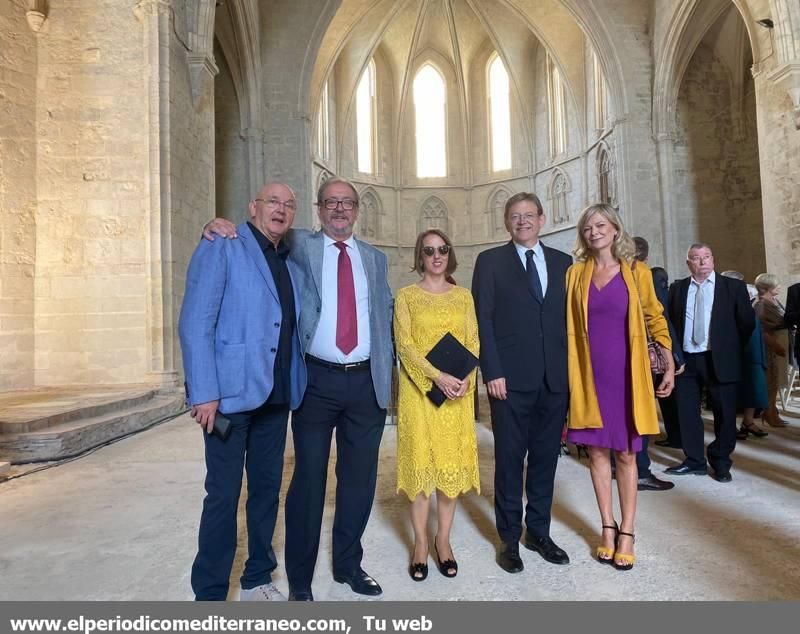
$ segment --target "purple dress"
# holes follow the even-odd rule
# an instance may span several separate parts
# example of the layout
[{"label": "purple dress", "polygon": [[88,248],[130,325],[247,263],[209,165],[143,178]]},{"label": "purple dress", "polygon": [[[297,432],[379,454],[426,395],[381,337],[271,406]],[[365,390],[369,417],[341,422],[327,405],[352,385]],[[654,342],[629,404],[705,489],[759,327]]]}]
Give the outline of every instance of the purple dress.
[{"label": "purple dress", "polygon": [[613,450],[638,452],[642,446],[642,438],[636,432],[632,414],[632,386],[630,352],[627,315],[628,309],[628,291],[622,275],[618,273],[601,291],[591,282],[588,300],[588,337],[594,381],[603,427],[590,429],[569,429],[568,438],[571,443],[609,448]]}]

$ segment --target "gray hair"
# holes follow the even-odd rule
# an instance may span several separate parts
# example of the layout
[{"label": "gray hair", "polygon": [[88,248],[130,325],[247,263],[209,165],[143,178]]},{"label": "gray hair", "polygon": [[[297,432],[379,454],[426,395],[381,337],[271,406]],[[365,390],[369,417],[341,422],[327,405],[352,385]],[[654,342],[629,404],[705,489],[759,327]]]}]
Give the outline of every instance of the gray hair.
[{"label": "gray hair", "polygon": [[348,186],[353,192],[353,197],[357,207],[358,206],[359,200],[359,195],[357,190],[353,183],[343,178],[333,177],[323,182],[319,187],[317,193],[317,204],[322,206],[323,200],[323,195],[325,191],[329,186],[340,183]]},{"label": "gray hair", "polygon": [[693,250],[702,249],[704,248],[709,250],[713,256],[713,251],[709,245],[705,243],[700,242],[696,242],[691,245],[687,250],[687,259],[689,259],[689,253]]}]

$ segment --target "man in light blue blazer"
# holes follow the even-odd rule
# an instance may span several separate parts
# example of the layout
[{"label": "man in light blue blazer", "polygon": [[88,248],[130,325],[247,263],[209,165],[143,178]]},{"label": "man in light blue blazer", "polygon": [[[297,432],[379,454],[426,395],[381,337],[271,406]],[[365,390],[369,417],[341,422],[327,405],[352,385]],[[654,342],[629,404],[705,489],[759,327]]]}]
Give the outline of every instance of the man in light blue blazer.
[{"label": "man in light blue blazer", "polygon": [[[289,409],[299,407],[307,383],[297,326],[301,315],[297,270],[288,258],[289,249],[283,239],[294,219],[296,205],[294,193],[286,185],[275,183],[265,186],[249,207],[251,221],[237,227],[239,240],[200,241],[190,263],[179,325],[188,399],[194,419],[205,429],[206,492],[200,524],[198,552],[192,570],[192,587],[198,600],[226,600],[237,540],[237,511],[244,467],[247,471],[248,497],[247,503],[248,557],[241,580],[240,600],[286,600],[271,582],[271,573],[278,565],[271,545],[278,507]],[[225,440],[211,434],[218,412],[231,420],[231,433]]]},{"label": "man in light blue blazer", "polygon": [[[336,430],[336,505],[333,526],[333,572],[335,581],[348,584],[355,593],[374,596],[383,593],[378,583],[361,568],[363,550],[360,542],[371,512],[376,483],[378,454],[390,395],[393,354],[391,331],[393,301],[387,279],[387,260],[383,253],[352,235],[358,215],[359,196],[351,182],[335,178],[322,185],[316,198],[323,232],[292,231],[289,240],[292,247],[291,260],[297,265],[300,302],[303,308],[298,327],[308,372],[308,386],[302,403],[291,417],[295,454],[295,469],[286,500],[286,565],[290,589],[289,600],[313,600],[311,585],[318,553],[332,434]],[[210,240],[214,234],[235,238],[236,232],[230,223],[218,218],[208,225],[204,234]]]}]

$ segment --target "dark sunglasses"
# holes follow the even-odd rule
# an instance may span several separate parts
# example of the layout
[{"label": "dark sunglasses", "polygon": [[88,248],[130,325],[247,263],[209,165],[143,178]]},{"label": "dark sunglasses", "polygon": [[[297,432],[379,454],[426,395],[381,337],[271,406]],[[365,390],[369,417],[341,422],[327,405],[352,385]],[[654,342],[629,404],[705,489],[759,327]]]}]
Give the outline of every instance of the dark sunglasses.
[{"label": "dark sunglasses", "polygon": [[439,254],[443,256],[447,255],[450,251],[451,247],[445,244],[446,245],[440,245],[439,247],[425,246],[422,249],[423,254],[429,257],[433,256],[436,250],[438,250]]}]

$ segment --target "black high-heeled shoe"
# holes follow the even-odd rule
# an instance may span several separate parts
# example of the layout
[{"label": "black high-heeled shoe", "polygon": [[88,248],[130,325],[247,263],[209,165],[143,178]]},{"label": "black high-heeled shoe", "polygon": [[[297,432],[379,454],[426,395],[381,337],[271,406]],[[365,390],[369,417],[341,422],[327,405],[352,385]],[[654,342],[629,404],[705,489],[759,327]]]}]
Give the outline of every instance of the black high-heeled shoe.
[{"label": "black high-heeled shoe", "polygon": [[428,567],[427,563],[416,563],[412,562],[409,566],[408,572],[413,581],[419,582],[425,580],[428,575]]},{"label": "black high-heeled shoe", "polygon": [[[436,543],[436,539],[434,539],[434,547],[438,569],[442,575],[448,578],[453,578],[457,575],[458,569],[458,565],[455,559],[449,559],[442,561],[439,556],[438,547]],[[451,575],[450,571],[453,571]]]},{"label": "black high-heeled shoe", "polygon": [[[758,438],[768,437],[769,433],[763,430],[758,427],[754,423],[750,425],[744,424],[740,427],[740,432],[744,432],[746,436],[747,434],[752,435]],[[736,438],[739,438],[738,433]]]}]

